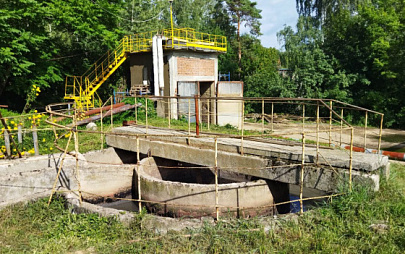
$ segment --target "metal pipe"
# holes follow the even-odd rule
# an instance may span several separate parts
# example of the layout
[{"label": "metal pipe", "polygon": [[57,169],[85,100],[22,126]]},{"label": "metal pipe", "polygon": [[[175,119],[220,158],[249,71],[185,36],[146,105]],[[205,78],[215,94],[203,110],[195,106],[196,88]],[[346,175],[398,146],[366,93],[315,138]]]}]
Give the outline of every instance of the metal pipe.
[{"label": "metal pipe", "polygon": [[170,98],[168,101],[168,120],[169,130],[171,127],[171,112],[172,114],[171,109],[171,104],[172,100]]},{"label": "metal pipe", "polygon": [[342,107],[341,111],[341,115],[340,128],[341,126],[340,131],[340,147],[342,144],[342,137],[343,123],[344,110]]},{"label": "metal pipe", "polygon": [[320,111],[319,106],[319,101],[317,101],[316,119],[316,129],[317,127],[316,134],[316,162],[318,165],[319,161],[319,124],[320,126],[319,121],[319,112],[320,114],[319,109]]},{"label": "metal pipe", "polygon": [[368,149],[366,148],[367,144],[367,131],[368,117],[368,113],[366,110],[365,116],[365,120],[364,135],[364,149]]},{"label": "metal pipe", "polygon": [[137,154],[137,170],[138,192],[138,204],[139,214],[142,210],[141,193],[141,185],[140,168],[140,148],[139,141],[139,137],[137,134],[136,138]]},{"label": "metal pipe", "polygon": [[331,99],[330,102],[330,109],[329,124],[329,147],[331,147],[332,141],[331,132],[332,134],[332,107],[333,105]]},{"label": "metal pipe", "polygon": [[274,104],[272,101],[271,108],[271,130],[273,134],[274,131],[273,125],[274,121]]},{"label": "metal pipe", "polygon": [[219,207],[218,209],[219,201],[218,184],[218,149],[217,138],[215,138],[215,199],[216,217],[217,222],[219,219]]},{"label": "metal pipe", "polygon": [[192,100],[188,99],[188,134],[190,137],[191,133],[191,101]]},{"label": "metal pipe", "polygon": [[303,197],[304,179],[304,174],[305,156],[305,133],[302,133],[302,159],[301,164],[300,181],[300,213],[303,214],[304,210]]},{"label": "metal pipe", "polygon": [[196,95],[194,96],[195,102],[195,110],[196,126],[196,136],[199,136],[199,110],[198,99],[198,95]]},{"label": "metal pipe", "polygon": [[262,113],[261,117],[262,123],[262,134],[264,134],[264,100],[262,100]]},{"label": "metal pipe", "polygon": [[241,122],[242,120],[241,124],[243,126],[241,126],[242,128],[241,135],[242,133],[241,138],[241,155],[244,155],[243,143],[244,139],[244,108],[245,110],[244,100],[242,103],[242,117]]},{"label": "metal pipe", "polygon": [[302,111],[302,132],[306,131],[305,130],[305,104],[301,105],[303,106]]},{"label": "metal pipe", "polygon": [[379,135],[378,148],[379,153],[381,149],[382,130],[383,132],[383,120],[384,114],[382,114],[381,117],[380,130]]},{"label": "metal pipe", "polygon": [[146,131],[147,134],[148,130],[148,99],[149,98],[145,97],[145,116],[146,128],[145,132]]},{"label": "metal pipe", "polygon": [[351,131],[351,136],[350,149],[350,153],[349,170],[349,191],[353,190],[352,189],[352,169],[353,153],[353,145],[354,133],[354,129],[352,126]]}]

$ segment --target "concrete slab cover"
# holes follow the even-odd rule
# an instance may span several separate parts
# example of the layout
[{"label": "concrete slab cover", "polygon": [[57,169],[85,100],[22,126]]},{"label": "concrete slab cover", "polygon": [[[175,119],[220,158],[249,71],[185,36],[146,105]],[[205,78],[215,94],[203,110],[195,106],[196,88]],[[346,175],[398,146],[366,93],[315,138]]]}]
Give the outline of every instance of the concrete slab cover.
[{"label": "concrete slab cover", "polygon": [[[241,140],[233,138],[224,138],[218,137],[218,166],[231,171],[292,184],[298,184],[301,166],[302,149],[298,146],[283,146],[279,144],[272,144],[263,142],[244,140],[244,156],[239,155]],[[153,136],[146,138],[140,138],[140,153],[147,154],[148,152],[155,156],[208,166],[215,166],[215,156],[213,138],[198,137],[200,138],[188,138],[186,133],[169,130],[149,129],[148,133]],[[343,181],[347,181],[349,164],[349,158],[345,150],[321,149],[322,156],[317,167],[315,163],[316,148],[306,147],[304,186],[330,192],[336,191]],[[352,178],[368,185],[378,191],[379,170],[386,169],[389,160],[384,156],[354,153]],[[122,127],[114,129],[114,134],[106,135],[107,145],[126,150],[136,152],[136,137],[130,135],[145,134],[146,129],[138,127]],[[172,136],[161,136],[166,134]]]}]

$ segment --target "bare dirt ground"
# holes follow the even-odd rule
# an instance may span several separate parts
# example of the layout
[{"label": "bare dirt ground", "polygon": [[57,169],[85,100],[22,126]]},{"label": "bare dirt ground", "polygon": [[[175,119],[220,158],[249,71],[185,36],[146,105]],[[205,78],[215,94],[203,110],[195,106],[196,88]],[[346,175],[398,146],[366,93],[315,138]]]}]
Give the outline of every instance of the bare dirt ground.
[{"label": "bare dirt ground", "polygon": [[[284,120],[273,123],[273,134],[294,139],[302,139],[302,133],[305,133],[305,138],[311,140],[316,141],[316,123],[310,122],[306,123],[303,128],[302,124],[284,119]],[[378,149],[379,135],[380,130],[377,128],[369,128],[365,131],[365,127],[355,127],[353,138],[354,146],[373,149]],[[392,129],[383,129],[381,141],[381,149],[392,151],[405,152],[405,131]],[[341,129],[340,125],[332,125],[331,140],[334,145],[350,145],[351,137],[351,131],[349,130]],[[329,143],[329,123],[320,123],[319,141],[323,143]],[[261,122],[255,123],[245,122],[243,127],[247,130],[263,131],[263,126]],[[264,132],[271,133],[272,128],[270,123],[265,123],[264,128]]]}]

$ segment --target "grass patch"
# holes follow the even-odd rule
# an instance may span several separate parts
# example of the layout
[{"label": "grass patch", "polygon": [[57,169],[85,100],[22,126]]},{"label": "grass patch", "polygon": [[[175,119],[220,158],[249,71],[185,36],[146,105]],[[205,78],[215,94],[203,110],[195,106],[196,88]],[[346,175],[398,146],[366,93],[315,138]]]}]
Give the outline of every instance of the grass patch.
[{"label": "grass patch", "polygon": [[[93,214],[70,214],[66,208],[62,198],[55,198],[48,209],[45,199],[25,205],[18,205],[6,208],[0,212],[0,253],[21,253],[25,252],[44,253],[69,253],[79,251],[86,253],[136,253],[140,252],[151,253],[267,253],[271,252],[294,253],[311,253],[315,252],[332,253],[402,253],[405,248],[405,166],[392,162],[390,181],[382,180],[380,192],[373,192],[365,188],[357,188],[350,194],[334,199],[332,203],[326,204],[299,217],[295,220],[280,220],[276,228],[266,233],[257,219],[220,222],[215,225],[206,225],[198,230],[188,230],[181,232],[174,232],[161,236],[145,229],[141,230],[140,225],[143,215],[139,214],[139,219],[129,226],[124,226],[113,218],[103,218]],[[379,223],[387,225],[387,229],[378,233],[371,229],[370,225]]]}]

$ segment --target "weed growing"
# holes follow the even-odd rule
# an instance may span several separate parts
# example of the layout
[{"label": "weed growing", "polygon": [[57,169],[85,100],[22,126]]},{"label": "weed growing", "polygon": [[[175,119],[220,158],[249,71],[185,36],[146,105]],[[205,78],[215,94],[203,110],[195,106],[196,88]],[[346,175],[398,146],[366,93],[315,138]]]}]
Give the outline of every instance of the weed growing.
[{"label": "weed growing", "polygon": [[[275,228],[267,232],[257,218],[242,220],[219,221],[216,225],[205,224],[202,228],[194,230],[185,230],[181,232],[170,232],[165,235],[158,235],[151,231],[142,228],[142,221],[145,215],[145,210],[128,226],[124,226],[113,218],[104,218],[94,214],[71,214],[65,207],[65,201],[57,196],[48,208],[46,199],[25,205],[16,205],[0,211],[0,253],[28,252],[43,253],[69,253],[77,251],[96,253],[245,253],[269,253],[273,252],[292,253],[402,253],[405,249],[405,166],[394,163],[391,168],[391,175],[389,181],[383,180],[380,192],[373,192],[365,188],[356,187],[352,193],[336,198],[330,203],[326,203],[302,216],[292,216],[297,219],[278,219]],[[373,228],[373,225],[384,225],[381,230]]]}]

